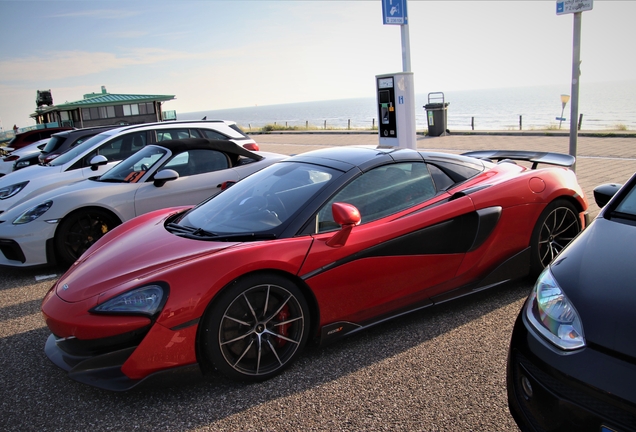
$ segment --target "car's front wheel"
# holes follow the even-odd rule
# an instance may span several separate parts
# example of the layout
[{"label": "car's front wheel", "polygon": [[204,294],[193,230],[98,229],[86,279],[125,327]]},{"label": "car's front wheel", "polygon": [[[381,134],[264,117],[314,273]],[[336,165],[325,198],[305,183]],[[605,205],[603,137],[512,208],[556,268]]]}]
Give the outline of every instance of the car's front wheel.
[{"label": "car's front wheel", "polygon": [[58,260],[63,264],[70,265],[80,257],[87,249],[107,232],[118,226],[121,222],[114,216],[108,212],[100,209],[84,209],[72,213],[63,219],[56,232],[55,239],[55,243]]},{"label": "car's front wheel", "polygon": [[531,241],[531,251],[532,255],[531,264],[531,276],[536,277],[556,256],[582,229],[578,216],[578,212],[573,204],[566,200],[559,199],[550,203],[541,214],[534,228]]},{"label": "car's front wheel", "polygon": [[203,319],[200,334],[201,347],[207,361],[223,374],[231,378],[246,381],[261,381],[275,376],[291,364],[306,343],[309,332],[309,309],[301,291],[289,279],[273,274],[254,274],[238,280],[228,287],[214,303]]}]

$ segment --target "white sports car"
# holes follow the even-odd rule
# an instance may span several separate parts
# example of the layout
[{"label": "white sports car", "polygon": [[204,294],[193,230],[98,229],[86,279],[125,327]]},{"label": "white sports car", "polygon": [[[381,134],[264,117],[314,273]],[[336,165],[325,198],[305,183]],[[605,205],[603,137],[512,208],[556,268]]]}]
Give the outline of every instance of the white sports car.
[{"label": "white sports car", "polygon": [[[50,138],[45,138],[45,139],[38,141],[16,150],[13,150],[0,158],[0,178],[16,170],[32,165],[28,160],[30,158],[35,157],[35,161],[34,164],[37,164],[37,158],[41,152],[42,148],[47,144]],[[20,164],[23,159],[28,162],[24,165]]]},{"label": "white sports car", "polygon": [[[145,213],[166,207],[197,204],[253,173],[286,157],[275,153],[252,152],[230,141],[199,139],[165,141],[145,147],[119,164],[102,176],[73,183],[39,195],[0,214],[0,265],[19,267],[58,263],[71,264],[91,245],[108,231],[123,222]],[[95,156],[105,162],[106,157]]]},{"label": "white sports car", "polygon": [[[35,196],[63,185],[103,174],[119,162],[128,157],[148,144],[171,139],[196,138],[221,139],[230,140],[242,146],[257,144],[240,130],[233,121],[216,121],[192,121],[149,123],[122,127],[105,131],[70,149],[46,165],[34,165],[9,173],[0,179],[0,215],[14,206]],[[93,157],[100,154],[106,158],[106,163],[93,164]]]}]

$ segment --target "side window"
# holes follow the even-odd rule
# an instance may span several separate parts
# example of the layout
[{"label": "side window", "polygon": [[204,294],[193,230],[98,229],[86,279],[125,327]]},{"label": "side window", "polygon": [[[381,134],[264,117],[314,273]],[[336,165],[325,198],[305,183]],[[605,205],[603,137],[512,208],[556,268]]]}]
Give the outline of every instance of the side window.
[{"label": "side window", "polygon": [[397,212],[431,198],[437,193],[426,164],[422,162],[406,162],[379,167],[363,174],[355,179],[334,196],[319,212],[317,218],[317,228],[319,233],[339,228],[333,219],[331,206],[335,202],[344,202],[356,206],[360,212],[362,223],[369,222]]},{"label": "side window", "polygon": [[[131,134],[127,134],[104,143],[98,150],[98,154],[105,156],[110,161],[120,161],[126,158],[142,148],[146,143],[146,132],[139,132]],[[88,158],[87,162],[91,160]]]},{"label": "side window", "polygon": [[223,153],[215,150],[196,149],[184,152],[177,155],[165,164],[165,168],[173,169],[179,173],[180,177],[207,173],[229,168],[229,161],[227,156]]},{"label": "side window", "polygon": [[224,135],[219,132],[209,129],[201,129],[202,134],[203,133],[204,137],[208,139],[223,140],[228,140],[228,137]]},{"label": "side window", "polygon": [[157,142],[168,140],[196,138],[200,136],[195,132],[191,134],[191,131],[186,128],[184,129],[162,129],[156,131],[157,135]]},{"label": "side window", "polygon": [[433,178],[434,183],[437,190],[445,190],[451,187],[455,182],[443,171],[435,165],[429,165],[430,172]]},{"label": "side window", "polygon": [[86,136],[78,139],[74,142],[72,143],[70,147],[75,147],[77,145],[82,143],[88,139],[92,137],[92,135],[90,136]]}]

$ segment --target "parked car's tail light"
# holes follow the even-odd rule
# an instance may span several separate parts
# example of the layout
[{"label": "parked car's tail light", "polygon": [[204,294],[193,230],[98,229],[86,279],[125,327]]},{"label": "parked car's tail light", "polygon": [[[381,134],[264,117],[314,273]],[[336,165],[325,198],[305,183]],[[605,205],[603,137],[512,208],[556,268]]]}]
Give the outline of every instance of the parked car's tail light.
[{"label": "parked car's tail light", "polygon": [[167,289],[160,285],[152,284],[123,293],[99,305],[90,311],[95,313],[116,314],[139,314],[151,316],[155,315],[163,306],[167,298]]},{"label": "parked car's tail light", "polygon": [[50,162],[59,156],[61,154],[55,153],[48,153],[44,159],[43,158],[42,164],[46,164]]},{"label": "parked car's tail light", "polygon": [[10,155],[3,158],[4,163],[5,162],[10,162],[15,161],[20,158],[19,157],[18,155]]},{"label": "parked car's tail light", "polygon": [[585,340],[582,325],[578,313],[556,281],[548,266],[540,275],[526,303],[525,312],[529,322],[537,331],[552,343],[563,350],[571,350],[585,347]]},{"label": "parked car's tail light", "polygon": [[260,149],[259,145],[256,143],[248,143],[243,145],[244,148],[251,151],[259,151]]}]

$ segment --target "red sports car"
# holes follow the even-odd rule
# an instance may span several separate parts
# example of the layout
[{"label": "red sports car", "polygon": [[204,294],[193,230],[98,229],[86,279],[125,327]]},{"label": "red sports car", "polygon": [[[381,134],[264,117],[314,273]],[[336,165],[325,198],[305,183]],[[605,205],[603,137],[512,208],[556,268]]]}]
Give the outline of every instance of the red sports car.
[{"label": "red sports car", "polygon": [[[343,147],[304,153],[267,167],[195,207],[172,208],[149,213],[122,224],[101,238],[63,275],[43,300],[42,310],[51,334],[45,346],[47,356],[77,381],[112,390],[126,390],[154,374],[186,366],[199,366],[204,372],[214,368],[233,379],[262,381],[279,373],[291,363],[309,340],[321,343],[333,341],[383,321],[542,270],[561,249],[586,226],[587,201],[570,167],[574,157],[552,153],[508,152],[474,152],[463,156],[402,149]],[[517,163],[512,160],[530,161],[533,168]]]}]

